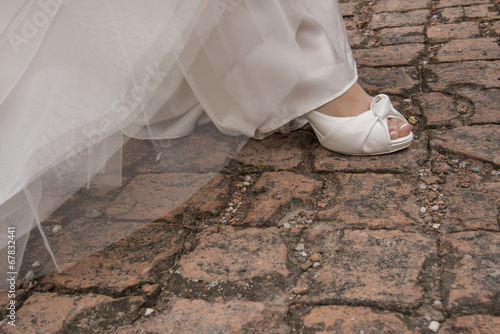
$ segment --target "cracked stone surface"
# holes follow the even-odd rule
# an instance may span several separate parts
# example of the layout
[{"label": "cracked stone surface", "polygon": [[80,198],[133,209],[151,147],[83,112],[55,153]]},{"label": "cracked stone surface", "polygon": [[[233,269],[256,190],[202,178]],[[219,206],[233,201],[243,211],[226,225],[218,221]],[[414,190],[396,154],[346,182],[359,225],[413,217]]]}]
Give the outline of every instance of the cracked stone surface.
[{"label": "cracked stone surface", "polygon": [[231,227],[222,227],[218,233],[209,232],[201,236],[199,244],[193,252],[182,259],[179,264],[182,277],[207,281],[226,280],[232,281],[275,273],[287,278],[289,272],[286,266],[286,246],[282,241],[277,228],[258,229],[252,228],[239,231]]},{"label": "cracked stone surface", "polygon": [[123,148],[121,187],[83,188],[40,225],[62,270],[57,273],[40,231],[32,230],[15,289],[16,327],[9,326],[9,291],[0,291],[0,333],[418,333],[429,334],[439,324],[439,333],[500,333],[500,127],[500,59],[497,39],[500,33],[499,3],[494,0],[342,0],[340,4],[359,74],[359,82],[371,95],[388,94],[396,107],[413,125],[415,140],[409,148],[394,154],[369,157],[343,155],[323,149],[309,125],[287,134],[276,133],[263,140],[230,139],[208,124],[192,135],[174,140],[129,140]]},{"label": "cracked stone surface", "polygon": [[18,321],[15,327],[5,327],[6,333],[50,333],[91,332],[98,328],[99,329],[108,332],[117,329],[116,323],[123,321],[132,321],[139,317],[140,307],[145,301],[140,297],[127,297],[115,299],[102,295],[88,294],[83,296],[42,293],[34,293],[24,304],[22,309],[17,313]]},{"label": "cracked stone surface", "polygon": [[423,299],[423,285],[419,284],[421,272],[434,255],[436,244],[435,239],[416,234],[393,231],[345,231],[333,244],[330,240],[334,238],[327,235],[332,232],[319,230],[306,235],[306,243],[311,241],[311,248],[327,257],[315,275],[318,288],[312,295],[317,302],[332,301],[355,304],[368,305],[376,303],[384,306],[397,305],[403,309],[416,306]]},{"label": "cracked stone surface", "polygon": [[238,333],[246,331],[254,333],[285,333],[287,329],[285,321],[286,313],[286,307],[268,305],[261,303],[242,301],[232,301],[225,303],[208,303],[202,300],[192,300],[180,298],[172,302],[171,308],[168,312],[156,314],[149,319],[146,319],[131,326],[121,328],[116,332],[122,334],[134,334],[158,332],[165,333]]},{"label": "cracked stone surface", "polygon": [[500,315],[500,234],[488,232],[462,232],[445,237],[443,245],[443,259],[445,259],[443,280],[444,284],[444,299],[447,310],[455,315],[470,314],[471,308],[498,316]]},{"label": "cracked stone surface", "polygon": [[319,306],[312,309],[301,318],[301,324],[305,331],[315,331],[315,333],[358,333],[363,332],[368,333],[372,332],[383,333],[410,333],[412,332],[398,316],[399,315],[386,312],[377,312],[365,307],[326,306]]},{"label": "cracked stone surface", "polygon": [[[363,174],[340,174],[337,180],[339,188],[331,208],[327,208],[318,211],[318,219],[325,221],[329,224],[338,228],[377,228],[407,230],[413,230],[420,219],[418,213],[419,208],[415,204],[415,199],[412,193],[415,186],[406,184],[393,175],[374,174],[367,173]],[[354,206],[357,210],[351,210]]]},{"label": "cracked stone surface", "polygon": [[441,150],[451,152],[456,154],[468,156],[476,159],[490,162],[498,166],[500,165],[500,138],[497,134],[500,129],[499,125],[486,125],[481,127],[461,127],[446,131],[434,132],[431,135],[431,146],[439,151]]}]

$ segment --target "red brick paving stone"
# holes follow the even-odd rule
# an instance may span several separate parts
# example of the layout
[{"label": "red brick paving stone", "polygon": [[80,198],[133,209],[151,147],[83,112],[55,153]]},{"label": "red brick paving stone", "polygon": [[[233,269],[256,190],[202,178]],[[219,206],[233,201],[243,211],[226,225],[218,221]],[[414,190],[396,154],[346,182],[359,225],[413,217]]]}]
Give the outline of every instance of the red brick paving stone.
[{"label": "red brick paving stone", "polygon": [[500,90],[496,89],[490,89],[482,91],[478,91],[473,89],[464,89],[460,90],[460,94],[470,99],[474,103],[475,109],[473,117],[472,115],[471,124],[500,123],[500,114],[497,107],[500,103]]},{"label": "red brick paving stone", "polygon": [[454,97],[440,93],[421,93],[415,96],[416,99],[420,105],[426,118],[428,128],[429,127],[452,126],[461,126],[462,124],[461,115],[458,109]]},{"label": "red brick paving stone", "polygon": [[191,173],[167,173],[165,174],[142,174],[138,175],[124,188],[120,194],[106,211],[106,214],[112,216],[116,219],[121,220],[148,220],[153,221],[163,216],[183,203],[187,200],[216,175],[212,173],[199,174]]},{"label": "red brick paving stone", "polygon": [[[500,179],[497,175],[493,175],[473,174],[464,179],[460,177],[449,177],[447,180],[445,190],[450,191],[461,189],[465,189],[476,192],[480,192],[486,194],[490,198],[494,200],[497,205],[500,205]],[[465,180],[468,184],[468,188],[463,188]]]},{"label": "red brick paving stone", "polygon": [[262,140],[249,140],[247,143],[233,159],[244,164],[256,166],[271,166],[279,169],[288,170],[296,168],[302,161],[304,150],[309,148],[314,136],[310,131],[295,131],[285,135],[279,134],[271,136]]},{"label": "red brick paving stone", "polygon": [[208,229],[202,234],[198,245],[195,250],[184,256],[180,261],[181,275],[185,278],[192,278],[205,281],[215,281],[219,280],[234,281],[252,278],[268,274],[277,274],[286,278],[289,272],[286,266],[286,247],[281,239],[277,228],[258,229],[254,228],[239,230],[230,226],[221,226],[219,234]]},{"label": "red brick paving stone", "polygon": [[418,281],[424,262],[433,256],[437,246],[435,240],[431,237],[418,234],[384,230],[378,231],[354,231],[346,230],[344,235],[332,245],[330,235],[337,233],[319,229],[306,232],[304,236],[306,248],[311,244],[316,243],[320,248],[314,250],[328,255],[317,271],[314,284],[319,284],[316,290],[312,290],[309,295],[313,302],[327,303],[335,302],[376,305],[382,308],[388,307],[400,309],[406,309],[415,307],[421,303],[424,294],[424,290]]},{"label": "red brick paving stone", "polygon": [[396,175],[368,174],[342,174],[338,175],[339,190],[333,202],[333,206],[325,210],[319,210],[316,217],[322,221],[327,221],[329,225],[339,228],[365,228],[376,229],[381,228],[385,229],[414,230],[414,226],[420,221],[418,213],[419,208],[416,204],[416,199],[413,194],[414,186],[404,182]]},{"label": "red brick paving stone", "polygon": [[411,43],[424,43],[425,39],[423,26],[411,26],[409,27],[404,27],[386,28],[379,30],[378,36],[380,40],[380,44],[383,45],[406,44]]},{"label": "red brick paving stone", "polygon": [[[65,270],[80,261],[112,244],[128,236],[146,225],[148,223],[134,222],[110,221],[103,219],[79,219],[77,218],[64,225],[61,231],[56,234],[46,232],[47,238],[58,264],[60,270]],[[30,263],[37,261],[44,264],[45,246],[41,241],[37,250],[31,248],[29,254],[25,254],[30,258]],[[43,264],[37,270],[43,270]],[[45,260],[51,262],[52,260],[48,258]],[[53,224],[48,225],[53,227]]]},{"label": "red brick paving stone", "polygon": [[437,4],[437,8],[449,7],[456,6],[466,5],[477,4],[488,3],[491,1],[487,0],[440,0]]},{"label": "red brick paving stone", "polygon": [[352,16],[356,14],[356,6],[358,6],[360,2],[360,1],[355,0],[357,1],[351,1],[347,3],[339,3],[340,12],[341,12],[343,16]]},{"label": "red brick paving stone", "polygon": [[[67,201],[54,213],[42,223],[44,231],[58,264],[59,268],[63,270],[109,245],[125,237],[151,222],[125,221],[108,219],[104,214],[116,195],[116,189],[106,188],[81,189]],[[31,232],[27,250],[24,254],[26,266],[38,260],[42,265],[33,270],[37,277],[55,269],[50,256],[46,249],[42,236],[38,232],[38,228]],[[56,224],[62,227],[59,232],[53,234],[52,229]]]},{"label": "red brick paving stone", "polygon": [[212,212],[225,204],[224,198],[230,193],[230,179],[226,175],[218,174],[205,186],[191,198],[188,201],[189,205],[193,208],[200,213],[205,213]]},{"label": "red brick paving stone", "polygon": [[428,0],[401,0],[397,1],[391,0],[380,0],[372,7],[375,13],[387,12],[398,11],[405,11],[419,9],[423,9],[427,8],[428,4]]},{"label": "red brick paving stone", "polygon": [[464,155],[479,160],[491,162],[497,166],[500,166],[500,138],[498,134],[500,130],[500,126],[496,125],[486,125],[480,126],[463,127],[439,132],[435,131],[431,133],[431,147],[440,152],[447,151],[455,154]]},{"label": "red brick paving stone", "polygon": [[500,123],[500,114],[498,111],[498,107],[500,104],[500,89],[479,90],[471,88],[465,88],[460,90],[459,90],[458,94],[465,97],[469,99],[473,102],[475,108],[474,113],[471,119],[471,124]]},{"label": "red brick paving stone", "polygon": [[404,44],[402,45],[397,45],[383,46],[366,49],[354,49],[353,53],[357,63],[360,66],[385,66],[408,65],[415,59],[417,58],[424,49],[424,44]]},{"label": "red brick paving stone", "polygon": [[372,171],[392,173],[413,173],[421,168],[427,159],[427,145],[425,141],[415,139],[409,148],[388,155],[368,156],[348,156],[332,152],[322,147],[318,147],[314,152],[314,172],[328,172],[336,171],[339,172],[368,172]]},{"label": "red brick paving stone", "polygon": [[191,300],[179,298],[173,301],[170,309],[159,314],[142,319],[133,325],[121,328],[115,333],[122,334],[169,333],[175,334],[182,333],[258,333],[266,334],[273,333],[288,333],[288,328],[286,324],[287,307],[283,306],[273,306],[260,303],[240,300],[230,301],[226,303],[211,303],[201,300]]},{"label": "red brick paving stone", "polygon": [[479,230],[500,231],[498,223],[498,210],[494,199],[482,192],[450,186],[446,186],[446,199],[449,204],[446,209],[447,216],[442,226],[442,232],[448,233],[471,230]]},{"label": "red brick paving stone", "polygon": [[4,333],[74,333],[111,332],[124,323],[130,323],[139,316],[139,308],[145,301],[140,297],[130,297],[114,299],[106,296],[92,294],[84,295],[64,295],[48,293],[39,293],[35,292],[16,313],[16,327],[2,325]]},{"label": "red brick paving stone", "polygon": [[449,22],[454,22],[464,17],[464,11],[462,7],[453,7],[449,8],[445,8],[440,11],[441,13],[442,18]]},{"label": "red brick paving stone", "polygon": [[366,37],[361,31],[357,30],[347,30],[347,32],[349,44],[351,47],[352,48],[357,48],[361,47],[366,38]]},{"label": "red brick paving stone", "polygon": [[459,315],[475,313],[487,313],[500,315],[500,234],[489,232],[463,232],[446,236],[442,242],[442,253],[444,270],[442,280],[444,302],[446,310],[453,315]]},{"label": "red brick paving stone", "polygon": [[[12,292],[8,291],[10,290],[6,290],[4,291],[0,291],[0,322],[5,319],[7,315],[9,315],[10,311],[6,308],[11,305],[10,302],[14,299],[9,297],[9,296]],[[20,292],[17,288],[16,290],[16,297],[15,295],[16,306],[19,306],[20,300]],[[7,322],[11,320],[7,318],[7,320],[3,325],[5,327],[7,327]],[[7,289],[10,287],[6,286],[4,287]],[[1,325],[0,324],[0,328],[2,328],[2,325]]]},{"label": "red brick paving stone", "polygon": [[431,70],[437,77],[437,81],[428,81],[427,83],[432,90],[439,91],[444,91],[452,89],[450,86],[454,85],[473,84],[481,85],[485,88],[500,88],[500,61],[467,61],[469,62],[451,63],[432,65],[426,65],[425,68]]},{"label": "red brick paving stone", "polygon": [[399,67],[395,68],[360,68],[358,71],[360,84],[366,91],[388,94],[400,94],[402,91],[414,88],[419,84],[417,80],[418,74],[417,69],[412,67]]},{"label": "red brick paving stone", "polygon": [[479,35],[479,29],[476,22],[462,22],[455,24],[444,24],[436,25],[428,27],[427,32],[428,39],[430,43],[442,42],[454,39],[465,39],[474,37]]},{"label": "red brick paving stone", "polygon": [[235,153],[237,146],[246,142],[244,137],[227,136],[222,133],[212,124],[201,127],[197,127],[196,132],[188,136],[176,139],[155,141],[155,151],[156,155],[152,163],[136,171],[140,173],[158,172],[192,173],[197,173],[212,172],[216,173],[228,163],[230,154]]},{"label": "red brick paving stone", "polygon": [[480,18],[484,20],[489,19],[499,19],[500,17],[498,13],[498,10],[494,7],[496,6],[489,4],[491,5],[486,5],[472,6],[464,7],[465,16],[469,18]]},{"label": "red brick paving stone", "polygon": [[302,320],[305,331],[313,331],[317,334],[340,333],[414,333],[407,326],[396,314],[385,312],[375,312],[369,308],[363,307],[329,306],[314,307]]},{"label": "red brick paving stone", "polygon": [[468,39],[454,40],[447,43],[439,50],[435,58],[441,62],[448,62],[470,60],[494,60],[500,58],[500,52],[499,47],[495,38],[477,38],[475,39]]},{"label": "red brick paving stone", "polygon": [[493,30],[498,34],[500,34],[500,21],[496,21],[493,25]]},{"label": "red brick paving stone", "polygon": [[148,168],[150,164],[154,161],[158,153],[155,148],[151,141],[145,140],[133,139],[129,139],[123,147],[123,152],[122,156],[123,158],[122,165],[124,169],[133,167],[136,164],[138,164],[137,169],[143,170]]},{"label": "red brick paving stone", "polygon": [[494,316],[478,314],[479,315],[470,315],[449,319],[443,324],[439,332],[441,333],[458,334],[456,333],[479,334],[495,334],[500,333],[500,317],[494,317]]},{"label": "red brick paving stone", "polygon": [[225,205],[226,201],[229,197],[231,192],[230,188],[231,178],[227,175],[217,174],[210,182],[179,207],[170,212],[165,216],[162,217],[163,220],[170,222],[175,222],[177,215],[181,214],[186,217],[190,218],[187,214],[188,211],[194,214],[196,219],[204,219],[218,215],[219,209]]},{"label": "red brick paving stone", "polygon": [[472,189],[486,193],[489,197],[494,199],[496,203],[500,206],[500,179],[496,176],[483,176],[473,175],[472,177],[471,175],[472,185],[476,187]]},{"label": "red brick paving stone", "polygon": [[254,226],[270,225],[274,223],[273,218],[282,214],[282,209],[292,205],[292,201],[302,202],[304,206],[315,206],[316,202],[314,194],[319,193],[324,183],[308,176],[289,172],[265,172],[252,187],[252,192],[258,192],[259,194],[255,196],[255,200],[251,205],[248,213],[242,224]]},{"label": "red brick paving stone", "polygon": [[126,289],[147,282],[151,282],[157,279],[157,273],[173,265],[173,261],[176,255],[182,248],[186,232],[180,227],[164,223],[151,223],[133,234],[104,249],[100,252],[85,259],[59,274],[52,273],[40,279],[40,283],[44,285],[48,284],[57,286],[63,289],[83,290],[90,289],[101,292],[110,293],[120,293]]},{"label": "red brick paving stone", "polygon": [[374,14],[371,21],[368,25],[368,29],[377,29],[382,28],[403,26],[416,25],[421,25],[426,22],[427,18],[430,14],[430,10],[415,10],[410,12],[400,13],[398,12]]}]

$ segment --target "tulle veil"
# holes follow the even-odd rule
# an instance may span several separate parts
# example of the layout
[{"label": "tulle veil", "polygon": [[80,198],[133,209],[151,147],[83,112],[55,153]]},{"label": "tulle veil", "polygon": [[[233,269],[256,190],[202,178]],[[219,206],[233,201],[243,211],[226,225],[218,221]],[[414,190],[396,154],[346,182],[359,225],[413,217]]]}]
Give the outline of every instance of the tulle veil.
[{"label": "tulle veil", "polygon": [[[83,186],[89,187],[98,184],[119,186],[121,181],[121,149],[128,138],[159,139],[177,138],[190,134],[197,126],[211,122],[233,141],[231,147],[207,174],[206,183],[249,137],[263,138],[280,128],[285,131],[303,126],[305,121],[301,116],[344,92],[357,78],[355,64],[345,36],[345,29],[335,1],[325,0],[167,0],[3,0],[0,4],[0,230],[0,287],[4,287],[9,273],[18,273],[27,240],[33,228],[38,228],[52,257],[51,261],[58,266],[57,250],[45,238],[42,222]],[[325,52],[315,52],[313,59],[306,57],[297,37],[299,26],[310,21],[314,29],[321,29]],[[333,72],[337,78],[326,85],[316,78],[329,77]],[[304,89],[312,82],[319,82],[315,89]],[[14,254],[16,260],[9,264],[9,254]],[[287,55],[277,60],[272,54]]]}]

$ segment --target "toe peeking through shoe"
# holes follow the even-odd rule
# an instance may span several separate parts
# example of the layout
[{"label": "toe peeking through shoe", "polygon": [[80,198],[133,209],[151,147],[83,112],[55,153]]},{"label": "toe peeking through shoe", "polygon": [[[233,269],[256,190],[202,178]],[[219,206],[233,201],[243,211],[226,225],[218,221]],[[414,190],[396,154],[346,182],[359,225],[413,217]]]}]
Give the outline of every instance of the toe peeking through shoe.
[{"label": "toe peeking through shoe", "polygon": [[[387,119],[392,118],[396,118],[407,122],[404,116],[399,113],[393,106],[388,96],[383,93],[374,97],[369,110],[357,116],[351,117],[338,117],[326,115],[317,111],[312,111],[305,115],[313,128],[322,146],[332,151],[349,155],[374,155],[385,154],[395,152],[410,146],[413,139],[412,132],[405,136],[392,140],[387,123]],[[401,129],[410,124],[406,123],[399,128]]]}]

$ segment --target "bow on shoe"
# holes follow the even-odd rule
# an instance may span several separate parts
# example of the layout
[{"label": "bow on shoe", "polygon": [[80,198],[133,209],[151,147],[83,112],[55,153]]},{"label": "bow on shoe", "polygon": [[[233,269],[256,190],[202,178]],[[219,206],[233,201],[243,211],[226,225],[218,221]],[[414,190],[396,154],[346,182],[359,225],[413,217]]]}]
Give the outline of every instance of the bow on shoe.
[{"label": "bow on shoe", "polygon": [[378,116],[379,120],[386,120],[392,113],[393,106],[388,96],[384,94],[381,94],[374,97],[372,102],[371,105],[371,110]]}]

